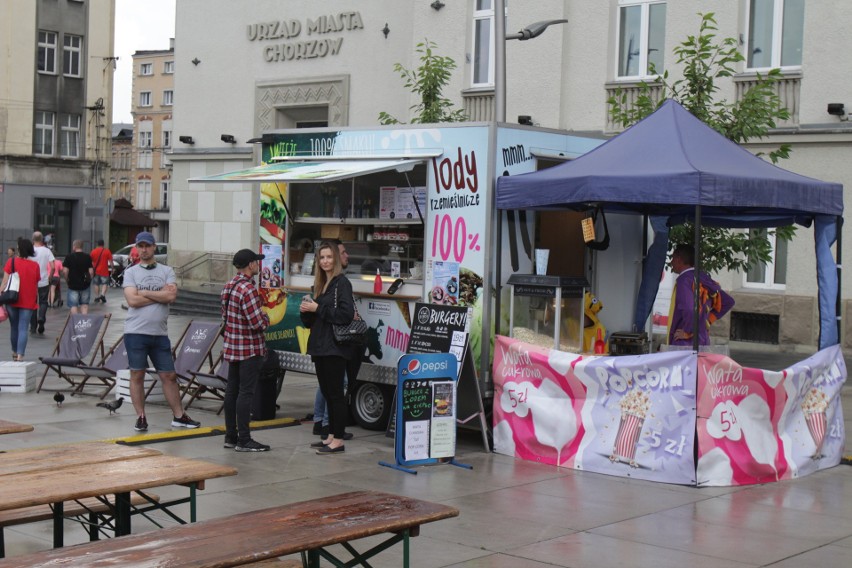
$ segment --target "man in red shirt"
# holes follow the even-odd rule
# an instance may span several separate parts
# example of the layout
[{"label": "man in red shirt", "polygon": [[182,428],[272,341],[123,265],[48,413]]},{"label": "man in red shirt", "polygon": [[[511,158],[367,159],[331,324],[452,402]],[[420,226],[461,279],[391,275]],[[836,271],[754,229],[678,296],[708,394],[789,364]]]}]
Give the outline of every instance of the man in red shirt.
[{"label": "man in red shirt", "polygon": [[223,357],[229,364],[224,407],[226,431],[224,448],[233,448],[238,452],[268,452],[271,448],[252,439],[249,425],[254,393],[267,352],[264,331],[269,325],[269,317],[262,309],[262,302],[253,279],[260,271],[260,263],[265,257],[249,249],[242,249],[233,256],[233,264],[237,269],[237,274],[225,286],[221,294],[222,312],[225,324],[223,347]]},{"label": "man in red shirt", "polygon": [[105,248],[103,239],[97,240],[97,247],[90,252],[95,275],[92,282],[93,290],[95,297],[93,301],[98,302],[106,303],[105,294],[109,285],[110,267],[112,262],[113,256],[110,250]]}]

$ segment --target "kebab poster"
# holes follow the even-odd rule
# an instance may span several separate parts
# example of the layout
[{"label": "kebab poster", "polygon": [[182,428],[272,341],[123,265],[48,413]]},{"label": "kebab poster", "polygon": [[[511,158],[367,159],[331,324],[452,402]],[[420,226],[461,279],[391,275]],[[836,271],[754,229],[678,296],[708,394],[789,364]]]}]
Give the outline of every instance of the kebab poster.
[{"label": "kebab poster", "polygon": [[287,218],[285,202],[287,187],[285,183],[261,183],[260,210],[260,239],[262,244],[283,245]]},{"label": "kebab poster", "polygon": [[[260,277],[260,293],[263,304],[262,308],[269,318],[270,324],[265,333],[267,342],[271,348],[297,350],[298,346],[295,330],[295,326],[298,321],[298,313],[286,318],[288,306],[288,293],[282,288],[284,279],[283,248],[287,218],[285,202],[287,189],[287,185],[282,183],[261,183],[259,232],[262,254],[266,255],[262,263]],[[297,311],[300,298],[295,298],[294,301]]]}]

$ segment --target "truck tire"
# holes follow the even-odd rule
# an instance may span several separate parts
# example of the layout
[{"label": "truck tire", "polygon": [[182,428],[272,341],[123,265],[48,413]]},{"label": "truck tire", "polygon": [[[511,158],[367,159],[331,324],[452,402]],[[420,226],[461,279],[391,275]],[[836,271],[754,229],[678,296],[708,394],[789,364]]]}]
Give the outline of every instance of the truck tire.
[{"label": "truck tire", "polygon": [[369,382],[357,381],[351,395],[350,408],[352,416],[358,425],[367,430],[384,430],[387,426],[391,410],[393,395],[392,387]]}]

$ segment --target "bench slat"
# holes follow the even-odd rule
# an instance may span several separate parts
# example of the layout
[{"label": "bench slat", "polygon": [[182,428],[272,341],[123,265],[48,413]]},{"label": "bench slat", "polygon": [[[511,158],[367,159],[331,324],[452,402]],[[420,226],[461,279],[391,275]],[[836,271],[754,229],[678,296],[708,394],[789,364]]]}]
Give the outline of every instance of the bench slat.
[{"label": "bench slat", "polygon": [[[53,513],[49,505],[40,505],[7,511],[0,511],[0,528],[52,519]],[[79,503],[75,501],[65,503],[63,513],[65,517],[72,517],[85,515],[90,512],[103,513],[108,511],[109,507],[98,499],[94,498],[81,499]],[[130,498],[131,504],[135,506],[149,504],[148,500],[136,493],[132,493]],[[154,494],[146,493],[153,501],[159,501],[159,496]],[[111,507],[114,505],[114,496],[107,497]]]},{"label": "bench slat", "polygon": [[31,471],[46,471],[86,464],[127,460],[150,456],[161,455],[160,451],[139,446],[130,446],[100,442],[85,442],[12,451],[3,453],[0,457],[0,475],[18,474]]},{"label": "bench slat", "polygon": [[146,533],[8,559],[0,562],[0,567],[27,566],[46,564],[71,566],[84,561],[88,567],[126,567],[156,565],[160,559],[168,559],[169,568],[193,568],[238,566],[380,534],[399,532],[431,522],[459,515],[457,508],[396,495],[369,491],[359,491],[282,506]]}]

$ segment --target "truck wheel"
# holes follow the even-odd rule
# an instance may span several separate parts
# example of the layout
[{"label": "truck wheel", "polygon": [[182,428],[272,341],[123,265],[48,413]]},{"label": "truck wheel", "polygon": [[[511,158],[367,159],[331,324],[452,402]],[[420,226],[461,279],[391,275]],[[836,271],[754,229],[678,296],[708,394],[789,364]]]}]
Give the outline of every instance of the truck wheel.
[{"label": "truck wheel", "polygon": [[372,383],[358,381],[351,397],[350,407],[352,415],[358,425],[367,430],[382,430],[386,428],[392,405],[393,390],[389,387]]}]

